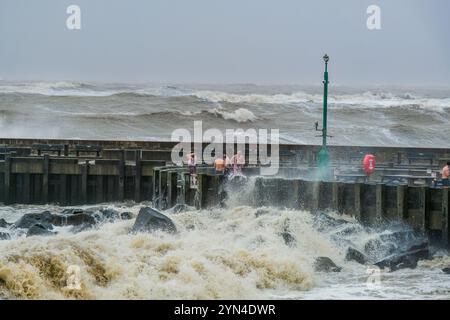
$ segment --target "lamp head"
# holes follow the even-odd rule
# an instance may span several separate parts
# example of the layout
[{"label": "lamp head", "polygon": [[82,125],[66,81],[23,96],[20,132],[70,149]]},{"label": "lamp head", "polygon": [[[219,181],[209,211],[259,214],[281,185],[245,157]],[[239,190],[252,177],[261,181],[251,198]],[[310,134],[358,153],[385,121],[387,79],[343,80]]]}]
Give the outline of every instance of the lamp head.
[{"label": "lamp head", "polygon": [[327,63],[328,63],[329,59],[329,57],[326,53],[323,57],[324,62]]}]

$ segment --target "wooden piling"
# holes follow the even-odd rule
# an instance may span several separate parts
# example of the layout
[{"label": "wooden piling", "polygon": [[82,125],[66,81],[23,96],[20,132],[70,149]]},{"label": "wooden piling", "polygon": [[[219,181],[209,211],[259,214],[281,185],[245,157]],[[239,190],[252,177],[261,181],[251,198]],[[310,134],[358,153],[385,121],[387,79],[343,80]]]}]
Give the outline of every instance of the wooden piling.
[{"label": "wooden piling", "polygon": [[442,234],[442,241],[443,245],[448,246],[449,244],[449,190],[450,189],[446,188],[442,190],[442,222],[441,226]]},{"label": "wooden piling", "polygon": [[311,206],[310,208],[313,213],[317,211],[319,208],[320,190],[322,182],[320,181],[315,181],[310,184],[312,188],[312,193]]},{"label": "wooden piling", "polygon": [[79,177],[76,175],[71,175],[70,180],[70,200],[69,204],[72,205],[78,204],[80,201],[79,196],[80,194],[79,189],[80,189],[78,184],[79,182]]},{"label": "wooden piling", "polygon": [[121,157],[119,165],[119,169],[118,186],[118,200],[120,201],[124,201],[125,197],[125,154],[124,150],[121,150]]},{"label": "wooden piling", "polygon": [[298,180],[294,180],[292,186],[291,194],[292,192],[291,199],[291,205],[293,209],[300,209],[299,196],[301,186],[300,185],[300,181]]},{"label": "wooden piling", "polygon": [[23,185],[22,189],[23,195],[22,193],[23,200],[25,204],[29,204],[31,202],[30,195],[31,197],[30,190],[30,183],[31,179],[30,177],[30,173],[24,173],[22,176],[22,181]]},{"label": "wooden piling", "polygon": [[421,232],[425,231],[426,223],[426,209],[427,199],[426,195],[427,191],[425,187],[408,187],[408,195],[407,199],[408,201],[407,220],[414,229]]},{"label": "wooden piling", "polygon": [[88,193],[87,195],[88,180],[88,176],[89,162],[87,159],[83,165],[82,163],[81,170],[81,193],[80,197],[81,203],[87,203]]},{"label": "wooden piling", "polygon": [[203,190],[205,186],[205,179],[206,175],[202,174],[198,174],[197,177],[197,186],[196,195],[194,195],[194,204],[196,205],[197,209],[201,209],[206,207],[203,195]]},{"label": "wooden piling", "polygon": [[338,212],[339,212],[339,183],[337,182],[332,182],[332,192],[331,209],[332,209]]},{"label": "wooden piling", "polygon": [[167,174],[167,201],[169,209],[173,204],[173,198],[177,195],[175,194],[177,193],[173,194],[173,176],[176,176],[176,172],[171,172],[170,170]]},{"label": "wooden piling", "polygon": [[378,222],[382,221],[384,214],[384,188],[382,184],[377,184],[376,187],[376,214],[375,218],[376,222]]},{"label": "wooden piling", "polygon": [[10,204],[11,202],[11,198],[10,200],[11,194],[11,156],[9,153],[5,154],[5,161],[4,180],[4,203],[6,204]]},{"label": "wooden piling", "polygon": [[405,219],[407,211],[407,203],[408,203],[406,198],[407,196],[407,190],[408,190],[407,186],[403,185],[395,187],[397,188],[397,218],[401,220]]},{"label": "wooden piling", "polygon": [[355,183],[354,186],[353,190],[354,194],[354,214],[355,218],[359,221],[361,221],[362,216],[361,213],[361,184],[359,183]]},{"label": "wooden piling", "polygon": [[107,177],[107,201],[114,201],[116,200],[114,188],[115,176],[110,175],[108,176]]},{"label": "wooden piling", "polygon": [[68,186],[67,181],[67,175],[63,174],[59,176],[60,196],[60,202],[62,205],[66,205],[68,204],[67,189]]},{"label": "wooden piling", "polygon": [[420,207],[419,212],[418,221],[417,221],[419,225],[420,231],[424,232],[426,229],[426,217],[427,211],[426,213],[427,205],[427,188],[425,187],[420,187]]},{"label": "wooden piling", "polygon": [[43,170],[42,189],[42,199],[44,203],[48,203],[49,199],[48,195],[49,189],[49,155],[47,154],[45,154],[43,158]]},{"label": "wooden piling", "polygon": [[184,204],[186,203],[185,194],[185,189],[186,185],[184,179],[184,174],[181,172],[177,173],[177,203]]},{"label": "wooden piling", "polygon": [[40,180],[42,175],[33,173],[31,176],[31,182],[30,180],[31,186],[31,202],[34,203],[39,203],[41,198],[41,185],[42,185]]},{"label": "wooden piling", "polygon": [[135,171],[136,169],[135,176],[135,188],[134,197],[136,202],[140,202],[141,198],[141,179],[142,175],[141,162],[141,155],[139,151],[137,151],[136,154],[136,160]]},{"label": "wooden piling", "polygon": [[159,171],[158,180],[158,188],[159,194],[157,195],[158,201],[157,203],[159,208],[161,206],[164,194],[163,193],[163,180],[162,175],[163,177],[163,171],[161,170]]},{"label": "wooden piling", "polygon": [[103,183],[104,177],[100,175],[97,175],[96,178],[96,184],[95,188],[96,192],[96,202],[99,203],[100,203],[104,201],[104,197],[103,196],[104,192]]},{"label": "wooden piling", "polygon": [[153,168],[152,183],[153,184],[152,191],[153,195],[152,196],[152,200],[153,202],[156,201],[156,200],[159,195],[159,169],[157,168]]}]

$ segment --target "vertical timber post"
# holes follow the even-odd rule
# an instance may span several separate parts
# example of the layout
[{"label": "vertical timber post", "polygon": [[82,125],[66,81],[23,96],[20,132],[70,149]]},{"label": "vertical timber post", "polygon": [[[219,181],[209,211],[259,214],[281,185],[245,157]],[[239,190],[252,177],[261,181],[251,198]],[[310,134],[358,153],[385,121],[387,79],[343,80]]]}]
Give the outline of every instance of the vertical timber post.
[{"label": "vertical timber post", "polygon": [[[71,175],[70,180],[70,200],[69,204],[72,205],[77,204],[80,202],[79,197],[79,176],[77,175]],[[81,171],[83,170],[81,167]]]},{"label": "vertical timber post", "polygon": [[8,153],[5,154],[5,159],[4,188],[4,203],[6,204],[10,204],[11,202],[11,193],[10,189],[11,181],[11,155]]},{"label": "vertical timber post", "polygon": [[426,215],[427,201],[429,197],[427,197],[427,191],[428,191],[426,187],[420,187],[420,200],[418,222],[418,226],[420,229],[420,231],[425,232],[426,228]]},{"label": "vertical timber post", "polygon": [[201,209],[205,207],[203,196],[203,192],[204,181],[205,175],[201,174],[198,174],[197,177],[197,191],[196,189],[198,199],[198,203],[195,204],[199,207],[196,209]]},{"label": "vertical timber post", "polygon": [[125,189],[125,154],[124,150],[121,150],[121,157],[119,167],[118,191],[118,200],[120,201],[124,201]]},{"label": "vertical timber post", "polygon": [[61,174],[60,177],[60,197],[60,201],[63,205],[67,205],[68,201],[67,192],[68,187],[67,184],[67,175],[65,174]]},{"label": "vertical timber post", "polygon": [[96,203],[100,203],[104,201],[103,196],[103,177],[105,177],[101,175],[97,175],[96,178]]},{"label": "vertical timber post", "polygon": [[362,216],[361,215],[361,184],[359,183],[355,183],[354,188],[354,212],[355,216],[358,221],[361,221]]},{"label": "vertical timber post", "polygon": [[43,160],[43,172],[42,191],[42,195],[43,201],[44,203],[48,203],[49,199],[48,197],[49,185],[49,155],[47,154],[45,154]]},{"label": "vertical timber post", "polygon": [[134,197],[136,202],[140,202],[141,188],[141,177],[142,173],[141,166],[141,150],[137,150],[136,153],[136,160],[135,171],[136,169],[135,176],[135,197]]},{"label": "vertical timber post", "polygon": [[88,177],[88,173],[89,161],[87,160],[84,161],[86,162],[82,165],[81,172],[82,170],[81,183],[81,200],[82,204],[86,204],[87,202],[87,189]]},{"label": "vertical timber post", "polygon": [[157,203],[158,204],[157,208],[160,209],[162,208],[163,198],[164,194],[163,193],[163,181],[162,176],[163,171],[161,169],[159,172],[158,186],[159,194],[158,196],[159,200]]},{"label": "vertical timber post", "polygon": [[382,221],[384,209],[384,203],[383,199],[384,195],[384,189],[382,184],[377,184],[376,187],[376,222],[378,222]]},{"label": "vertical timber post", "polygon": [[109,201],[115,201],[116,199],[114,189],[114,184],[115,176],[111,175],[109,175],[106,177],[107,181],[107,195],[106,200]]},{"label": "vertical timber post", "polygon": [[401,220],[405,219],[407,207],[406,197],[407,191],[407,186],[398,186],[396,187],[397,191],[397,217],[400,221]]},{"label": "vertical timber post", "polygon": [[24,173],[23,176],[23,196],[24,202],[25,204],[29,204],[31,201],[30,187],[31,181],[31,177],[30,173]]},{"label": "vertical timber post", "polygon": [[169,170],[168,172],[167,170],[167,179],[166,183],[167,189],[167,198],[168,208],[172,207],[171,206],[172,200],[172,174],[173,172]]},{"label": "vertical timber post", "polygon": [[442,191],[442,222],[441,226],[442,234],[442,243],[446,248],[449,244],[449,222],[448,218],[449,210],[449,195],[448,188],[444,188]]},{"label": "vertical timber post", "polygon": [[[152,183],[153,183],[152,192],[152,201],[154,202],[156,201],[158,196],[159,178],[159,169],[157,168],[153,168]],[[155,203],[154,204],[155,206]]]},{"label": "vertical timber post", "polygon": [[319,199],[320,195],[321,181],[315,181],[311,183],[312,191],[312,195],[311,212],[315,213],[318,210],[319,206]]},{"label": "vertical timber post", "polygon": [[332,182],[332,201],[331,205],[333,210],[340,213],[341,212],[339,202],[340,197],[339,195],[340,183],[338,182]]},{"label": "vertical timber post", "polygon": [[299,197],[300,189],[300,180],[297,180],[297,179],[293,181],[293,186],[292,197],[293,197],[291,201],[294,209],[300,209]]}]

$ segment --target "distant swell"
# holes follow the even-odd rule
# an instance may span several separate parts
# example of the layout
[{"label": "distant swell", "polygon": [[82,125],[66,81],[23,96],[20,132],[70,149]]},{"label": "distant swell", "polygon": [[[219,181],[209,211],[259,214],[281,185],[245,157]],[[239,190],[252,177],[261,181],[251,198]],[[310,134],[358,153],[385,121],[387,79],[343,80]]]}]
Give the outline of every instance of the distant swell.
[{"label": "distant swell", "polygon": [[[102,85],[78,82],[58,82],[52,83],[42,82],[20,83],[7,83],[0,80],[0,96],[6,94],[29,94],[53,97],[65,96],[70,97],[105,97],[121,99],[138,99],[171,98],[190,99],[187,101],[201,101],[213,104],[227,103],[241,105],[263,105],[267,104],[288,105],[320,104],[322,100],[322,94],[299,91],[288,93],[263,94],[259,93],[234,93],[216,90],[197,90],[173,86],[142,86],[120,85]],[[428,97],[408,92],[394,93],[387,91],[366,91],[358,93],[335,93],[331,90],[329,97],[330,107],[355,108],[353,109],[368,108],[403,107],[411,104],[427,110],[441,112],[450,107],[450,97]],[[245,121],[252,121],[251,116]],[[232,115],[231,118],[241,118]]]}]

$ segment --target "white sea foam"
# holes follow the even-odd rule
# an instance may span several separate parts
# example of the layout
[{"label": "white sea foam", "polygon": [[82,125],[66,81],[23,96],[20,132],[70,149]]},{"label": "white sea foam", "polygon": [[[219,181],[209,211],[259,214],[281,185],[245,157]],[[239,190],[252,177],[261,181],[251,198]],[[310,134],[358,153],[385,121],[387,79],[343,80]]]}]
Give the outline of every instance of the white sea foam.
[{"label": "white sea foam", "polygon": [[[271,214],[255,219],[255,210],[248,207],[237,207],[231,210],[193,211],[171,216],[179,229],[177,236],[163,233],[128,235],[132,221],[107,224],[96,230],[73,234],[63,232],[53,237],[42,237],[22,238],[0,242],[0,294],[7,298],[105,298],[158,299],[165,298],[180,299],[269,298],[272,290],[288,291],[309,290],[314,286],[315,280],[311,259],[317,254],[335,255],[332,245],[323,237],[316,234],[310,223],[310,214],[273,209]],[[68,265],[79,265],[82,273],[82,290],[76,291],[64,289]],[[299,248],[294,249],[285,245],[279,234],[288,219],[292,229],[299,238]]]},{"label": "white sea foam", "polygon": [[213,109],[208,111],[208,112],[219,116],[226,120],[233,120],[239,123],[250,122],[254,121],[258,118],[254,115],[254,113],[249,110],[244,108],[240,108],[236,110],[232,111],[227,111],[221,108],[215,108]]},{"label": "white sea foam", "polygon": [[[346,243],[350,241],[358,248],[363,248],[367,241],[376,238],[376,233],[362,227],[351,217],[330,214],[334,219],[343,219],[347,222],[339,227],[317,223],[314,215],[304,211],[273,208],[259,208],[264,213],[256,215],[258,209],[246,206],[239,206],[252,192],[251,188],[228,201],[232,208],[191,211],[170,215],[180,231],[174,235],[158,232],[150,234],[128,234],[134,220],[102,224],[98,229],[72,234],[66,229],[58,229],[58,236],[25,238],[23,234],[11,240],[0,241],[0,298],[57,299],[77,298],[81,299],[225,299],[330,298],[334,299],[387,298],[448,298],[450,279],[439,270],[449,264],[448,255],[421,262],[417,270],[401,270],[391,274],[382,273],[382,282],[379,288],[367,289],[367,267],[345,260],[345,246],[339,245],[339,241]],[[336,264],[344,268],[339,274],[314,272],[314,259],[319,256],[330,257]],[[25,212],[37,212],[45,210],[57,211],[62,208],[47,206],[17,206],[7,210],[8,221],[13,221]],[[81,289],[67,289],[67,268],[71,265],[79,266],[81,273]],[[281,234],[287,230],[295,239],[295,246],[286,245]],[[115,209],[130,211],[136,215],[141,206],[124,206],[112,205]],[[347,236],[337,236],[347,234],[350,229],[355,231]]]}]

